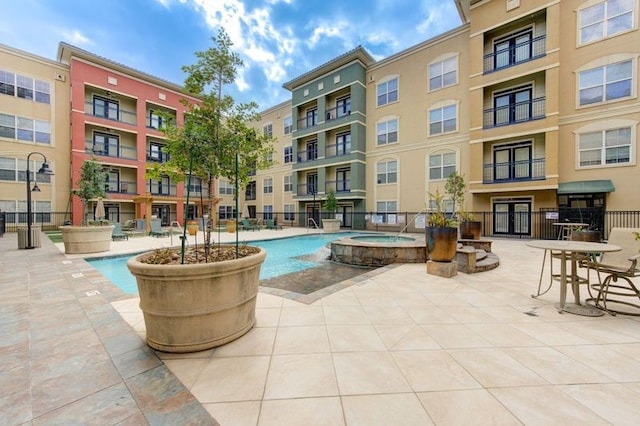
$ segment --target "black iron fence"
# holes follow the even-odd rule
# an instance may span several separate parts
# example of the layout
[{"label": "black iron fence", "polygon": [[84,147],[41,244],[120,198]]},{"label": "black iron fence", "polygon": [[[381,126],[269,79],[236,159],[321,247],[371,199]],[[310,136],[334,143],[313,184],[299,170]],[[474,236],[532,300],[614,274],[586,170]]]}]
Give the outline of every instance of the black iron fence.
[{"label": "black iron fence", "polygon": [[[560,231],[559,223],[573,222],[584,223],[589,229],[600,230],[603,240],[607,238],[612,227],[631,227],[640,228],[640,211],[602,211],[595,209],[561,209],[533,212],[473,212],[473,219],[482,223],[482,236],[494,238],[556,239]],[[385,213],[374,212],[339,214],[343,230],[364,230],[397,233],[423,233],[426,217],[424,212],[407,212]],[[331,213],[315,211],[312,215],[311,212],[257,212],[251,219],[264,223],[268,218],[283,227],[322,227],[322,219],[335,217]],[[40,226],[43,231],[53,231],[70,220],[70,214],[65,212],[34,212],[32,216],[32,224]],[[16,232],[18,228],[27,225],[27,212],[3,212],[6,232]],[[110,221],[123,223],[129,220],[145,220],[134,217],[133,213],[120,212],[117,216],[109,217]],[[214,223],[224,225],[229,217],[216,215]],[[171,216],[165,225],[174,220],[175,212],[171,212]]]}]

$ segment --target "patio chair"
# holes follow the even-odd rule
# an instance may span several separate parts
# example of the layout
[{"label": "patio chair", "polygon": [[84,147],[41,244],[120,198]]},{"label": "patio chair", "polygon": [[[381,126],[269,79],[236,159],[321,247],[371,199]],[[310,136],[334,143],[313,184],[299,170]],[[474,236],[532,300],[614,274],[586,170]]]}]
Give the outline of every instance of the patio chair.
[{"label": "patio chair", "polygon": [[161,229],[161,224],[159,221],[153,220],[152,219],[151,224],[150,236],[158,237],[165,236],[169,236],[169,231]]},{"label": "patio chair", "polygon": [[266,219],[265,221],[266,225],[266,229],[277,230],[281,230],[282,228],[282,226],[274,223],[274,220],[270,219]]},{"label": "patio chair", "polygon": [[250,230],[255,231],[260,229],[258,225],[253,225],[246,219],[242,219],[241,222],[242,226],[244,230]]},{"label": "patio chair", "polygon": [[136,230],[136,224],[135,220],[127,220],[122,226],[122,230],[125,231],[132,231]]},{"label": "patio chair", "polygon": [[[598,291],[598,295],[587,300],[593,302],[595,306],[613,315],[617,313],[628,315],[640,316],[640,292],[634,283],[632,279],[640,276],[640,266],[638,262],[640,258],[640,242],[635,240],[634,232],[640,232],[640,228],[612,228],[607,243],[621,247],[620,251],[603,253],[599,260],[587,258],[579,263],[582,267],[595,270],[598,277],[598,283],[590,286]],[[622,305],[636,309],[635,311],[621,310]],[[601,274],[606,274],[605,278],[601,281]],[[621,300],[621,298],[631,298],[631,300]],[[614,308],[610,307],[612,303]]]},{"label": "patio chair", "polygon": [[119,222],[116,222],[112,231],[112,239],[113,241],[120,240],[128,240],[128,236],[125,232],[124,234],[122,226]]}]

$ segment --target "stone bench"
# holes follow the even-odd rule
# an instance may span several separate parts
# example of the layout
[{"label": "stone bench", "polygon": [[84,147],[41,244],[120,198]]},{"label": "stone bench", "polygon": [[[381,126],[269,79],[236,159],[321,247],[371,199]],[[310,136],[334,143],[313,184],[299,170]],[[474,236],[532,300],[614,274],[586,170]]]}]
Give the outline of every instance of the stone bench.
[{"label": "stone bench", "polygon": [[471,239],[459,239],[457,242],[463,246],[470,246],[480,250],[484,250],[486,252],[491,252],[492,240],[484,239],[475,240]]}]

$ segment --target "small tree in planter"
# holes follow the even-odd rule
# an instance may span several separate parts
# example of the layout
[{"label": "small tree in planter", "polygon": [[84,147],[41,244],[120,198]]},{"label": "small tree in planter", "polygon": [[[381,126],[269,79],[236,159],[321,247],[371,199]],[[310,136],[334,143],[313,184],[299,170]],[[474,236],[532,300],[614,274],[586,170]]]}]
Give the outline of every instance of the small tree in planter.
[{"label": "small tree in planter", "polygon": [[105,197],[106,193],[105,188],[107,175],[102,166],[94,157],[93,159],[84,162],[80,170],[80,178],[78,184],[78,188],[71,191],[72,195],[77,196],[82,200],[82,226],[64,226],[60,227],[65,248],[65,253],[90,253],[106,251],[110,250],[111,234],[113,226],[106,220],[91,221],[87,220],[89,201],[93,199],[100,199]]},{"label": "small tree in planter", "polygon": [[208,184],[207,198],[209,221],[205,229],[205,249],[193,247],[185,250],[184,239],[181,249],[171,248],[143,254],[129,260],[127,266],[136,278],[145,322],[147,344],[156,349],[169,352],[188,352],[204,350],[221,345],[236,339],[251,329],[255,322],[255,307],[259,284],[259,272],[266,255],[264,249],[239,244],[237,231],[235,245],[211,246],[211,235],[214,207],[218,200],[214,197],[214,183],[217,178],[224,177],[235,184],[236,211],[238,191],[248,183],[251,172],[269,166],[268,154],[273,151],[270,138],[260,134],[247,124],[259,122],[256,103],[236,104],[231,96],[223,96],[222,87],[235,81],[237,67],[242,65],[240,58],[230,50],[232,43],[222,29],[214,40],[214,46],[206,51],[196,53],[198,60],[196,64],[182,68],[188,75],[185,84],[186,91],[201,101],[196,104],[183,99],[188,111],[184,126],[180,128],[170,122],[161,129],[167,137],[166,151],[171,159],[166,163],[155,166],[146,173],[153,178],[163,174],[179,179],[194,174],[206,180]]},{"label": "small tree in planter", "polygon": [[334,191],[330,190],[327,195],[327,197],[323,204],[323,208],[330,214],[329,218],[322,219],[323,228],[325,232],[337,232],[340,228],[341,220],[335,218],[335,213],[338,209],[338,202]]},{"label": "small tree in planter", "polygon": [[429,259],[436,262],[450,262],[455,258],[457,247],[457,223],[455,219],[448,216],[444,208],[444,196],[437,190],[435,194],[429,193],[429,205],[434,207],[427,217],[426,238],[426,246]]},{"label": "small tree in planter", "polygon": [[461,239],[471,239],[476,240],[480,239],[481,231],[481,222],[472,220],[474,219],[473,214],[466,211],[464,204],[466,185],[464,177],[456,172],[454,172],[449,175],[445,184],[445,191],[451,198],[453,200],[456,217],[459,223],[460,235]]}]

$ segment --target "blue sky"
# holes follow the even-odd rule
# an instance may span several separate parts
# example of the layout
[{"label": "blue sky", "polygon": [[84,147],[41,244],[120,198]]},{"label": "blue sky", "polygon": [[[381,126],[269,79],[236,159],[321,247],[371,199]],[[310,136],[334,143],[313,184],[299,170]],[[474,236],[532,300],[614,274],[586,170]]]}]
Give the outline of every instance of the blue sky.
[{"label": "blue sky", "polygon": [[355,1],[333,0],[109,0],[98,1],[77,0],[0,0],[3,17],[0,27],[0,43],[56,60],[58,42],[63,41],[128,66],[181,85],[185,77],[180,66],[195,63],[194,52],[206,49],[212,45],[211,38],[221,26],[225,28],[245,64],[234,86],[225,89],[238,102],[256,101],[262,110],[289,99],[291,94],[281,85],[361,44],[374,58],[381,59],[456,27],[461,23],[453,0],[381,0]]}]

